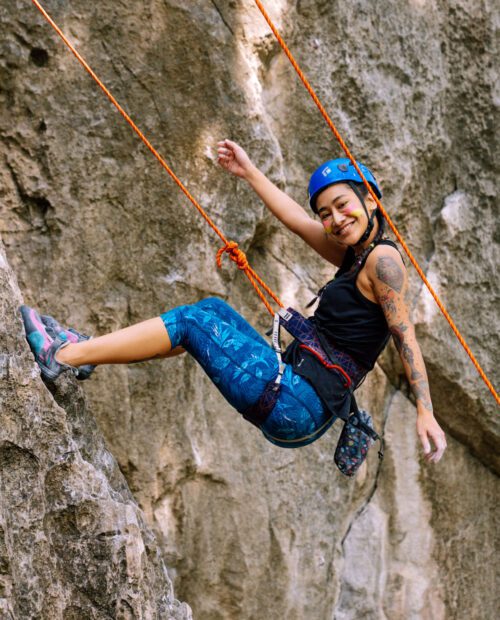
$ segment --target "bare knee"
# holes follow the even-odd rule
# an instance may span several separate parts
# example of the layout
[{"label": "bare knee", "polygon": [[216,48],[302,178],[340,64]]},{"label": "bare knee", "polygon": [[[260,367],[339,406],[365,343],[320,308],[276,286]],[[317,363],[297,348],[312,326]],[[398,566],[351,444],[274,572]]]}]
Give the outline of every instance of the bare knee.
[{"label": "bare knee", "polygon": [[174,357],[180,355],[187,352],[186,351],[182,346],[178,346],[176,347],[170,351],[164,354],[158,355],[157,357],[162,359]]}]

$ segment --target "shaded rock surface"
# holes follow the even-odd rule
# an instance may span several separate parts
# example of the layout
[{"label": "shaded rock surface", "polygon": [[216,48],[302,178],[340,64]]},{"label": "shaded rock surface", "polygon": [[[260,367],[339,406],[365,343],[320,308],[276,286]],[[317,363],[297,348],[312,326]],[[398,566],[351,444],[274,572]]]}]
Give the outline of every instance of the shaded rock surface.
[{"label": "shaded rock surface", "polygon": [[[306,449],[287,451],[272,446],[230,409],[194,362],[187,357],[129,366],[101,367],[82,388],[90,406],[83,410],[82,393],[64,379],[53,394],[66,411],[56,406],[37,378],[15,311],[19,292],[6,284],[0,297],[6,318],[1,330],[0,373],[9,401],[2,409],[2,498],[1,572],[6,610],[13,599],[12,550],[22,547],[29,592],[40,591],[38,564],[48,565],[55,584],[60,573],[70,585],[85,576],[88,592],[100,575],[83,569],[96,550],[89,541],[123,554],[132,545],[132,567],[140,547],[155,549],[126,486],[109,456],[109,471],[95,454],[106,454],[93,415],[158,541],[178,598],[188,601],[198,619],[457,618],[493,618],[497,610],[494,551],[498,546],[499,415],[495,403],[412,269],[415,321],[429,372],[436,415],[448,434],[448,452],[437,468],[424,465],[415,432],[415,410],[392,344],[362,388],[360,398],[388,439],[387,456],[380,465],[373,453],[354,482],[341,477],[332,464],[337,428]],[[25,301],[88,333],[101,334],[212,294],[225,297],[263,331],[269,318],[232,264],[215,269],[213,236],[30,4],[14,0],[0,7],[0,233]],[[490,0],[331,1],[279,0],[267,6],[354,153],[373,168],[384,189],[384,202],[493,383],[498,387],[498,225],[495,121],[498,117],[498,72],[495,63],[498,10]],[[321,161],[341,153],[251,0],[158,0],[123,3],[46,0],[49,11],[229,237],[238,241],[255,267],[286,303],[301,309],[332,271],[299,241],[278,227],[244,184],[226,176],[215,166],[215,142],[224,136],[236,138],[269,176],[305,205],[307,176]],[[145,607],[162,587],[171,595],[160,576],[161,561],[153,551],[146,567],[134,573],[135,617],[149,617]],[[39,523],[42,502],[55,502],[44,525],[52,535],[51,552],[36,528],[15,526],[24,485],[26,497],[40,497],[22,519]],[[57,462],[54,484],[81,499],[77,513],[67,512],[64,493],[51,499],[37,480]],[[107,583],[105,606],[120,598],[124,578],[117,568],[117,581]],[[54,586],[52,605],[70,605]],[[74,528],[81,520],[87,528],[81,536]],[[110,530],[130,531],[115,538]]]},{"label": "shaded rock surface", "polygon": [[175,600],[171,583],[157,542],[114,459],[107,449],[93,419],[86,409],[83,392],[69,379],[61,378],[51,395],[40,379],[39,371],[25,345],[23,327],[17,310],[22,298],[0,242],[0,284],[2,292],[0,303],[0,417],[0,609],[2,618],[96,618],[156,618],[186,620],[192,617],[188,606]]}]

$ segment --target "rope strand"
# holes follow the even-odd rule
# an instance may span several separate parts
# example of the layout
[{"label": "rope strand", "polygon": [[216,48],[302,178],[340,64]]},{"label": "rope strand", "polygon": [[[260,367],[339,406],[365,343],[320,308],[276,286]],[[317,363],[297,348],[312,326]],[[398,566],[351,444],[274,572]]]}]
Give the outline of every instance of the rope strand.
[{"label": "rope strand", "polygon": [[[228,240],[168,165],[164,159],[148,140],[80,54],[69,41],[61,30],[37,0],[31,0],[46,20],[58,34],[65,44],[138,136],[209,225],[224,243],[224,247],[218,251],[216,260],[220,268],[222,256],[226,252],[230,257],[246,275],[270,314],[275,314],[260,288],[268,295],[281,307],[284,307],[280,300],[249,265],[245,255],[238,247],[236,243]],[[255,0],[258,7],[282,48],[337,140],[357,171],[397,239],[429,291],[483,380],[493,395],[499,405],[500,398],[459,331],[451,317],[429,282],[392,220],[364,176],[357,163],[310,84],[268,15],[261,1]]]},{"label": "rope strand", "polygon": [[56,32],[79,62],[90,75],[109,100],[122,116],[144,144],[151,152],[161,165],[214,231],[224,243],[224,248],[217,253],[217,265],[221,268],[220,252],[227,252],[230,257],[246,275],[270,314],[274,316],[274,311],[263,294],[262,290],[274,300],[282,308],[282,303],[273,291],[269,288],[248,263],[244,254],[238,247],[236,243],[228,240],[202,207],[168,165],[165,160],[144,135],[123,108],[89,65],[68,39],[42,6],[38,0],[32,0],[33,3]]},{"label": "rope strand", "polygon": [[312,87],[269,16],[260,0],[254,0],[260,11],[271,29],[282,49],[288,58],[303,84],[315,103],[324,119],[327,123],[341,147],[354,166],[387,222],[389,226],[404,250],[438,306],[456,336],[498,404],[500,404],[500,397],[476,359],[470,348],[456,326],[453,320],[436,293],[421,268],[387,212],[360,169],[357,163]]}]

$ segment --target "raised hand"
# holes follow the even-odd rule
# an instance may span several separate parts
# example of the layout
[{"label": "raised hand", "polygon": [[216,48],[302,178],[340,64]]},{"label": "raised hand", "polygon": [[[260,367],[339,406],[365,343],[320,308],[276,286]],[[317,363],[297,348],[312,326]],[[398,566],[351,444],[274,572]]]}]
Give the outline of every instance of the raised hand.
[{"label": "raised hand", "polygon": [[218,155],[218,162],[220,166],[235,176],[245,179],[249,173],[254,167],[250,159],[242,147],[230,140],[226,139],[219,142],[217,151]]}]

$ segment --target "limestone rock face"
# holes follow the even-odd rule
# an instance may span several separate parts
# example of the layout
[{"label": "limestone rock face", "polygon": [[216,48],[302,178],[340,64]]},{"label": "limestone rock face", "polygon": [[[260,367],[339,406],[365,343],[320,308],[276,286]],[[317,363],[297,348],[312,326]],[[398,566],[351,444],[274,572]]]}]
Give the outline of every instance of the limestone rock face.
[{"label": "limestone rock face", "polygon": [[[14,604],[15,565],[29,585],[17,592],[17,617],[48,617],[70,605],[90,605],[77,584],[112,616],[111,602],[122,600],[133,606],[122,617],[152,617],[176,606],[162,566],[164,561],[177,593],[202,620],[373,618],[401,619],[494,618],[499,605],[495,583],[500,427],[496,404],[410,265],[415,323],[429,373],[436,416],[447,433],[449,449],[437,467],[425,464],[415,430],[415,412],[395,349],[390,345],[361,389],[359,401],[372,412],[388,443],[385,460],[379,463],[374,449],[355,480],[345,480],[332,464],[338,426],[311,446],[296,451],[275,448],[231,410],[192,359],[184,357],[135,365],[101,367],[81,388],[62,378],[51,397],[39,381],[15,311],[21,295],[12,283],[3,285],[0,364],[2,383],[2,491],[0,563],[5,609]],[[224,297],[262,331],[270,324],[265,310],[232,263],[215,269],[216,238],[28,1],[13,0],[0,6],[0,229],[6,253],[25,301],[86,332],[99,335],[210,295]],[[383,188],[385,205],[492,382],[498,387],[498,224],[495,125],[498,109],[495,36],[498,11],[490,0],[278,1],[267,7],[355,155],[373,168]],[[216,168],[216,141],[227,136],[239,141],[265,173],[305,206],[308,175],[324,160],[342,153],[251,0],[171,0],[125,3],[45,0],[51,14],[228,237],[238,242],[251,262],[286,303],[300,310],[333,272],[299,241],[280,227],[245,185]],[[159,557],[141,514],[159,540]],[[190,611],[179,604],[172,618],[188,617]],[[14,278],[5,266],[5,283]]]},{"label": "limestone rock face", "polygon": [[84,394],[71,380],[61,378],[51,395],[40,380],[39,371],[25,345],[23,328],[17,308],[23,300],[0,243],[0,285],[2,291],[0,305],[0,512],[0,610],[2,618],[44,618],[56,620],[74,618],[162,618],[166,620],[189,620],[192,616],[188,606],[175,600],[158,544],[140,509],[135,502],[114,458],[106,448],[94,420],[86,409]]}]

